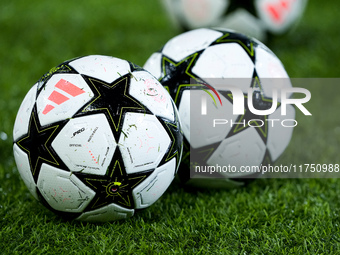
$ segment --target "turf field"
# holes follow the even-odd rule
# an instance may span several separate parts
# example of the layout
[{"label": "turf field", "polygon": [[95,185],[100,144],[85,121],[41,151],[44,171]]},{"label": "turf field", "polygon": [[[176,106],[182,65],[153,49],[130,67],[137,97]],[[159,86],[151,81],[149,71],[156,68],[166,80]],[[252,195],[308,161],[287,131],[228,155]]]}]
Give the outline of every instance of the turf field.
[{"label": "turf field", "polygon": [[[186,190],[175,181],[159,201],[151,207],[126,220],[103,224],[86,224],[79,222],[66,222],[46,209],[31,196],[20,177],[15,165],[12,153],[12,128],[19,105],[30,87],[50,68],[68,59],[89,54],[111,55],[129,60],[142,66],[152,52],[159,49],[166,41],[178,33],[168,22],[157,0],[140,1],[96,0],[83,1],[29,1],[18,0],[1,2],[0,7],[0,221],[0,254],[118,254],[153,253],[219,254],[336,254],[340,249],[340,179],[260,179],[243,188],[227,190]],[[338,15],[339,2],[335,0],[310,2],[304,17],[294,33],[272,40],[269,46],[282,61],[291,77],[304,78],[340,78],[340,39]],[[279,162],[320,163],[340,163],[340,123],[338,113],[340,106],[338,98],[340,90],[338,86],[316,86],[305,84],[312,94],[312,100],[307,106],[314,116],[309,118],[298,113],[297,118],[299,122],[289,146]]]}]

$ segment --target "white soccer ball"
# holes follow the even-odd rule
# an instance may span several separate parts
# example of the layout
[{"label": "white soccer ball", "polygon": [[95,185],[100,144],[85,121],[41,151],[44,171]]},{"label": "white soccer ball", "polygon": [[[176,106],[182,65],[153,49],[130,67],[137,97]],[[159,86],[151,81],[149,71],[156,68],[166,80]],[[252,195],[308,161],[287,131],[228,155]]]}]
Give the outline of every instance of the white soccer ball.
[{"label": "white soccer ball", "polygon": [[177,111],[171,98],[163,87],[149,72],[125,60],[107,56],[91,55],[67,61],[50,70],[31,88],[22,103],[18,112],[13,131],[15,160],[21,176],[32,195],[51,210],[65,217],[85,221],[111,221],[131,217],[137,209],[146,208],[158,200],[171,183],[177,171],[182,151],[182,135]]},{"label": "white soccer ball", "polygon": [[[275,162],[287,147],[292,136],[295,114],[294,106],[288,105],[285,117],[281,113],[281,97],[273,95],[274,90],[278,91],[291,88],[291,82],[280,60],[263,44],[256,40],[228,30],[200,28],[178,35],[167,42],[161,50],[152,54],[143,67],[153,73],[170,93],[178,108],[184,134],[184,151],[183,158],[184,164],[179,171],[180,178],[186,183],[201,186],[218,186],[241,185],[246,182],[246,178],[255,177],[259,173],[251,172],[249,168]],[[201,172],[196,171],[195,166],[230,166],[234,166],[235,172],[222,172],[218,174],[200,176]],[[234,114],[233,108],[236,98],[235,89],[239,92],[243,101],[241,106],[245,105],[241,113]],[[250,88],[253,93],[251,97],[254,110],[246,104]],[[214,182],[208,182],[207,178],[214,176]],[[248,167],[248,172],[243,171],[242,167]],[[266,109],[268,114],[261,115]],[[260,114],[255,110],[261,110]]]},{"label": "white soccer ball", "polygon": [[208,27],[217,26],[235,30],[256,38],[262,41],[266,39],[268,33],[276,35],[282,34],[290,30],[302,16],[308,0],[258,0],[244,1],[222,0],[162,0],[166,10],[174,24],[187,30],[203,27]]}]

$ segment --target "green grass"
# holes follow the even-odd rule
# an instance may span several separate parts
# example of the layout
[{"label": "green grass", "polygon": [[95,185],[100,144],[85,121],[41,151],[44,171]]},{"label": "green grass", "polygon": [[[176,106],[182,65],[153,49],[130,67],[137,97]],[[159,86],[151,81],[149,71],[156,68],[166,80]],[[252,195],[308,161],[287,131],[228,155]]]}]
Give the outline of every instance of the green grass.
[{"label": "green grass", "polygon": [[[260,179],[243,188],[227,190],[186,190],[175,181],[161,199],[148,209],[139,212],[132,218],[117,222],[101,224],[87,224],[79,222],[67,222],[47,210],[31,196],[20,177],[15,165],[12,153],[12,130],[16,113],[23,98],[29,89],[40,76],[54,66],[73,57],[91,54],[113,55],[142,65],[152,52],[158,49],[178,32],[168,22],[157,0],[141,1],[93,0],[82,3],[78,1],[27,1],[19,0],[0,3],[0,138],[0,217],[0,254],[83,254],[172,253],[205,254],[209,253],[236,254],[336,254],[340,249],[340,179]],[[291,77],[339,77],[340,41],[337,1],[310,1],[304,18],[293,33],[272,40],[269,46],[282,61]],[[285,153],[278,163],[294,161],[306,163],[339,163],[340,125],[337,114],[340,107],[338,97],[340,89],[335,86],[306,86],[312,92],[312,100],[307,106],[314,116],[309,118],[298,113],[299,124]]]}]

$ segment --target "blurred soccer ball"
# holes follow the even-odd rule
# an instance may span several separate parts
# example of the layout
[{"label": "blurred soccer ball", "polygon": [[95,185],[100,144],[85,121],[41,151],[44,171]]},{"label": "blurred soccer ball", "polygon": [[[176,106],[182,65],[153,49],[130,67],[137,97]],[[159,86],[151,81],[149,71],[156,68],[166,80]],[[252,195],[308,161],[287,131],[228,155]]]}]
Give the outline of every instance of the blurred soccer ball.
[{"label": "blurred soccer ball", "polygon": [[[226,30],[200,28],[178,35],[167,42],[161,50],[152,54],[143,67],[149,71],[168,89],[178,108],[185,139],[183,159],[186,165],[179,170],[179,175],[184,182],[198,183],[200,178],[195,179],[193,175],[189,176],[189,163],[191,168],[199,165],[218,166],[235,166],[239,171],[241,166],[257,166],[274,162],[283,152],[289,143],[292,135],[293,127],[285,127],[278,124],[285,119],[295,119],[295,110],[293,106],[288,105],[286,117],[281,115],[280,97],[277,101],[279,105],[276,109],[272,94],[273,89],[291,88],[291,84],[288,76],[280,60],[265,45],[258,41],[237,33]],[[233,86],[241,90],[246,99],[249,88],[253,89],[253,104],[255,109],[264,110],[275,108],[274,112],[268,115],[260,116],[253,114],[247,105],[243,114],[233,115],[233,95],[230,89],[224,84]],[[217,176],[223,178],[209,183],[205,177],[197,186],[217,185],[226,183],[234,185],[242,185],[246,179],[239,180],[237,179],[253,176],[249,173],[238,173],[222,173]],[[208,94],[212,95],[207,97],[207,115],[210,119],[204,119],[201,113],[201,98]],[[213,128],[211,124],[212,118],[229,120],[225,125],[219,125]],[[268,120],[275,119],[275,125]],[[223,86],[216,87],[220,82]]]},{"label": "blurred soccer ball", "polygon": [[249,0],[245,1],[233,0],[162,0],[167,12],[174,24],[187,30],[203,27],[210,27],[214,26],[232,29],[256,38],[262,41],[266,39],[268,33],[276,35],[282,34],[288,31],[301,18],[308,0]]},{"label": "blurred soccer ball", "polygon": [[49,209],[63,216],[85,221],[111,221],[132,216],[135,210],[150,206],[165,192],[175,175],[181,158],[182,134],[180,129],[176,107],[165,89],[151,74],[130,62],[113,57],[93,55],[67,61],[50,70],[29,91],[19,109],[13,130],[15,160],[21,176],[31,193]]}]

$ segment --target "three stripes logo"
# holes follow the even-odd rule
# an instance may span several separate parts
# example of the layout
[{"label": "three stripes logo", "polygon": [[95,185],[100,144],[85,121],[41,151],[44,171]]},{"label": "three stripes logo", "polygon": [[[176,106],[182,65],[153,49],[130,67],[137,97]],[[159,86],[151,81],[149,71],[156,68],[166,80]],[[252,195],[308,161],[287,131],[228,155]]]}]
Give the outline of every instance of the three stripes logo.
[{"label": "three stripes logo", "polygon": [[48,99],[51,103],[46,105],[42,113],[42,114],[46,115],[52,110],[59,105],[60,105],[71,99],[84,93],[86,92],[70,82],[63,79],[60,79],[55,86],[54,90],[53,91],[48,98]]},{"label": "three stripes logo", "polygon": [[278,3],[269,3],[266,8],[268,13],[269,13],[273,21],[277,23],[282,23],[284,15],[291,10],[292,6],[296,0],[280,0],[276,2]]}]

